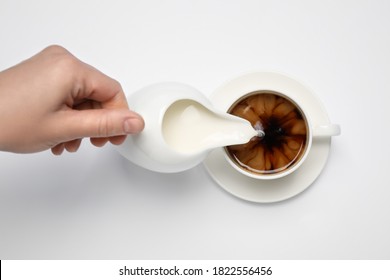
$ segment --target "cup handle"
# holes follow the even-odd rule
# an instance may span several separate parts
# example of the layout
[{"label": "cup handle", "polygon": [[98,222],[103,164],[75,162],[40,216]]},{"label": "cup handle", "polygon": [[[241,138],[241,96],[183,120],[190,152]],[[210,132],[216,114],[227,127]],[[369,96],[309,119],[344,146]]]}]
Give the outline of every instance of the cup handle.
[{"label": "cup handle", "polygon": [[341,131],[340,126],[337,124],[329,124],[327,125],[318,125],[313,127],[313,137],[328,137],[340,135]]}]

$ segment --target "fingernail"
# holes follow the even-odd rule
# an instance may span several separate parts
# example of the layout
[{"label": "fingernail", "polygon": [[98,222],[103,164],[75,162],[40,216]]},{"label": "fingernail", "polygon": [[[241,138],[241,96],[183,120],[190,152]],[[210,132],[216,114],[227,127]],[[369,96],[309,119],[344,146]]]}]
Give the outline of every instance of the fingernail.
[{"label": "fingernail", "polygon": [[136,118],[131,118],[124,121],[124,129],[125,133],[130,134],[138,133],[143,130],[144,126],[144,123],[142,119]]}]

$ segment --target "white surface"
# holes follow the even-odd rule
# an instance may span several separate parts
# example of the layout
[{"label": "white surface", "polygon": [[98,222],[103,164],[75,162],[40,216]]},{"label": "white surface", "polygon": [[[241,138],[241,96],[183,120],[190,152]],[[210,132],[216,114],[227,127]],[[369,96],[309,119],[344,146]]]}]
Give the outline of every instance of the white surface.
[{"label": "white surface", "polygon": [[129,163],[109,147],[98,149],[85,142],[78,153],[56,157],[47,152],[30,155],[0,154],[0,258],[145,258],[270,258],[390,258],[390,178],[388,174],[389,138],[387,127],[390,83],[389,1],[92,1],[19,1],[1,0],[0,5],[0,68],[4,69],[33,54],[49,44],[56,43],[66,47],[80,58],[119,80],[128,93],[154,82],[172,80],[190,84],[208,94],[228,79],[241,73],[258,69],[282,71],[298,78],[311,87],[323,101],[332,122],[342,124],[342,135],[334,138],[328,163],[321,175],[310,188],[295,198],[280,203],[265,205],[244,202],[228,194],[212,181],[201,166],[180,174],[163,175],[146,171]]}]

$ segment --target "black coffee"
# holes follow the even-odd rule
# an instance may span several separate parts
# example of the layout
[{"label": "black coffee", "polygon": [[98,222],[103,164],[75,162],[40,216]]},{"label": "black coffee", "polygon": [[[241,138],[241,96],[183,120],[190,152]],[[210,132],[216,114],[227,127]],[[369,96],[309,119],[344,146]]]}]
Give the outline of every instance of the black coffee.
[{"label": "black coffee", "polygon": [[254,137],[246,144],[225,147],[232,160],[238,164],[243,169],[259,174],[272,174],[283,171],[294,165],[302,156],[305,150],[307,139],[307,125],[306,121],[298,107],[288,99],[282,96],[272,92],[255,92],[245,97],[233,106],[228,112],[232,114],[248,120],[256,130],[263,130],[265,134],[261,136]]}]

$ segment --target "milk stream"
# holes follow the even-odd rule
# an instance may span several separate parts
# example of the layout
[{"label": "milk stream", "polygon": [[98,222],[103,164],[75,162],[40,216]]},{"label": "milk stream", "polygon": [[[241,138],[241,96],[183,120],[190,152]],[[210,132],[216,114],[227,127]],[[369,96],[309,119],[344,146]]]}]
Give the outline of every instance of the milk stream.
[{"label": "milk stream", "polygon": [[178,152],[187,153],[196,153],[219,147],[237,144],[243,144],[249,142],[252,137],[259,135],[259,132],[252,127],[249,122],[240,118],[227,114],[217,114],[209,110],[202,105],[192,100],[180,100],[171,105],[165,113],[162,126],[162,130],[166,143]]}]

